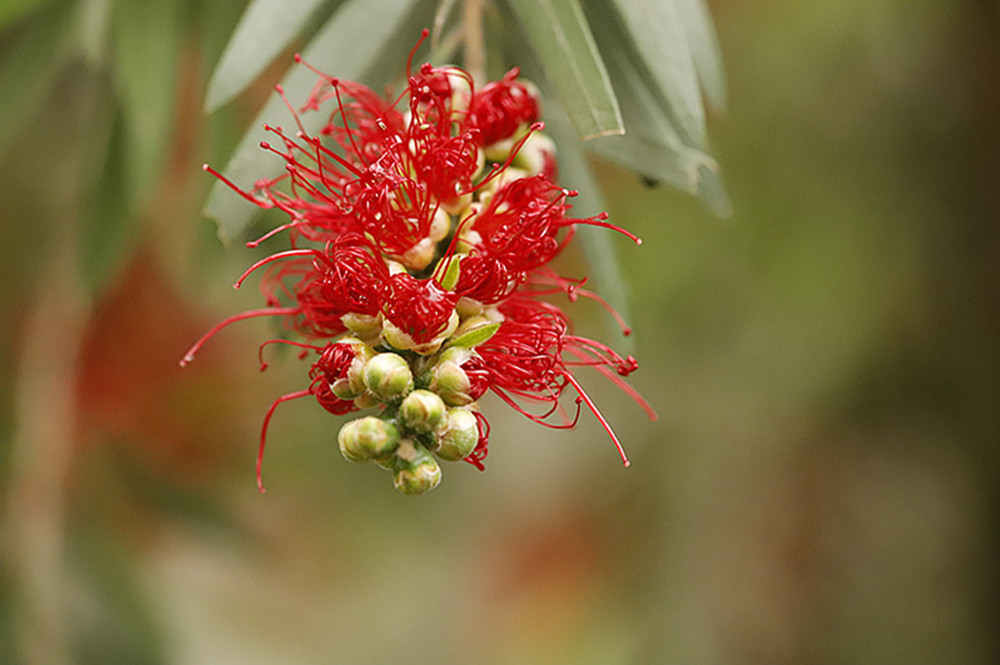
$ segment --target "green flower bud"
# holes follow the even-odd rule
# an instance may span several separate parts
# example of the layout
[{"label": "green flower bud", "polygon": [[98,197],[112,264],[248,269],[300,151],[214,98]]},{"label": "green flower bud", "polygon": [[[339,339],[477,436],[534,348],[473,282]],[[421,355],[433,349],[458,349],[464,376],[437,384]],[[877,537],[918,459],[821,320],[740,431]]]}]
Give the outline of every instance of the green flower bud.
[{"label": "green flower bud", "polygon": [[358,313],[348,313],[341,316],[341,321],[347,329],[361,338],[368,340],[375,336],[380,332],[382,323],[382,314],[370,315]]},{"label": "green flower bud", "polygon": [[365,393],[366,387],[363,377],[364,368],[368,360],[375,355],[374,350],[359,339],[349,337],[336,343],[351,345],[355,355],[345,377],[335,380],[330,386],[332,392],[341,399],[348,400],[355,399]]},{"label": "green flower bud", "polygon": [[409,439],[403,439],[394,456],[394,484],[397,490],[409,495],[421,494],[434,488],[439,484],[441,477],[441,469],[432,455],[421,445]]},{"label": "green flower bud", "polygon": [[554,141],[550,138],[538,132],[533,132],[524,143],[513,161],[512,165],[534,175],[544,172],[546,160],[554,159],[556,148]]},{"label": "green flower bud", "polygon": [[454,408],[449,410],[446,427],[437,435],[438,446],[433,450],[442,460],[455,461],[467,457],[474,449],[479,439],[479,434],[476,416],[470,410],[463,408]]},{"label": "green flower bud", "polygon": [[407,395],[399,408],[398,417],[402,425],[410,430],[420,433],[427,433],[436,430],[445,422],[447,415],[445,404],[440,396],[428,390],[414,390]]},{"label": "green flower bud", "polygon": [[446,360],[439,363],[434,367],[429,387],[431,391],[438,394],[445,403],[450,406],[465,406],[473,401],[470,395],[471,383],[468,376],[459,364],[450,360]]},{"label": "green flower bud", "polygon": [[459,299],[456,305],[456,311],[462,319],[483,314],[484,308],[481,302],[463,295]]},{"label": "green flower bud", "polygon": [[369,416],[350,421],[342,426],[338,435],[338,443],[343,456],[348,460],[354,462],[364,462],[375,457],[382,457],[392,453],[399,446],[400,435],[397,429],[392,423],[373,416]]},{"label": "green flower bud", "polygon": [[403,396],[413,389],[413,376],[407,361],[396,353],[380,353],[368,360],[364,367],[363,376],[364,382],[370,392],[376,396],[386,401]]}]

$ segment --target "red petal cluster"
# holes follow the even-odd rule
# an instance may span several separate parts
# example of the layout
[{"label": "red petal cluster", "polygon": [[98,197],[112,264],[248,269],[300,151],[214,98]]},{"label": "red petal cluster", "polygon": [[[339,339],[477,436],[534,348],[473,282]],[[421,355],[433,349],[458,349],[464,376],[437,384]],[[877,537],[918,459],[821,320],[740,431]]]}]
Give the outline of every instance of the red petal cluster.
[{"label": "red petal cluster", "polygon": [[[397,98],[383,97],[361,84],[339,80],[315,70],[319,79],[305,102],[294,112],[296,132],[268,126],[276,140],[260,146],[285,160],[284,174],[243,191],[213,170],[205,167],[258,207],[284,210],[290,221],[249,245],[255,246],[279,232],[287,231],[292,246],[252,265],[236,284],[261,269],[260,286],[268,307],[229,318],[200,339],[185,358],[187,362],[204,341],[228,323],[255,316],[280,315],[290,330],[317,344],[286,342],[316,353],[309,389],[283,396],[273,406],[311,393],[331,413],[342,414],[369,405],[371,400],[338,398],[331,387],[351,369],[357,346],[334,342],[346,334],[380,352],[393,351],[410,358],[424,356],[430,365],[441,347],[480,320],[499,325],[492,337],[473,346],[461,362],[473,401],[489,390],[533,420],[555,427],[572,427],[584,402],[615,437],[572,373],[573,366],[592,365],[649,408],[620,378],[637,368],[633,358],[623,358],[603,344],[573,335],[564,311],[541,297],[561,291],[575,298],[583,281],[561,278],[546,267],[571,240],[576,223],[604,226],[637,238],[606,222],[606,214],[584,219],[569,218],[573,193],[554,184],[554,149],[540,133],[538,92],[513,69],[500,80],[478,88],[464,69],[425,65],[415,74],[408,68],[406,91]],[[481,468],[488,446],[489,422],[476,410],[481,441],[468,460]],[[562,411],[559,400],[569,385],[578,393],[575,418]],[[320,130],[313,136],[304,127],[318,113]]]}]

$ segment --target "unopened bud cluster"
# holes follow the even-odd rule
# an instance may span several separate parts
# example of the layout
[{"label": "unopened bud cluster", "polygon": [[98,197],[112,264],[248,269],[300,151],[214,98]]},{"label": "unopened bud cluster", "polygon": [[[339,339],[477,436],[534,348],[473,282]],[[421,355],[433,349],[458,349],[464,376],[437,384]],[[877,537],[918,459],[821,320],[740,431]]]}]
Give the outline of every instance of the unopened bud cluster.
[{"label": "unopened bud cluster", "polygon": [[[395,487],[406,494],[422,494],[441,482],[440,461],[466,460],[481,469],[488,449],[489,424],[476,403],[487,390],[536,423],[562,429],[576,423],[572,408],[560,402],[567,387],[576,393],[576,417],[582,405],[594,413],[628,462],[613,432],[574,376],[576,366],[593,366],[652,412],[623,380],[637,365],[602,343],[572,334],[569,318],[549,297],[556,294],[603,300],[583,287],[585,280],[562,277],[549,266],[582,224],[613,229],[639,243],[639,239],[609,222],[605,213],[581,219],[568,216],[575,192],[558,186],[555,144],[541,132],[539,91],[515,70],[479,88],[461,67],[423,65],[416,70],[407,65],[407,92],[383,97],[362,85],[317,72],[320,81],[295,114],[320,111],[327,120],[316,135],[307,134],[299,117],[295,134],[267,125],[278,141],[260,146],[287,161],[282,175],[244,190],[206,167],[255,205],[283,210],[292,221],[251,244],[255,246],[280,230],[289,233],[292,247],[256,262],[236,283],[265,266],[260,285],[269,307],[230,317],[195,343],[183,362],[224,325],[252,316],[274,314],[305,341],[279,340],[317,353],[308,388],[282,397],[274,403],[310,395],[335,416],[370,409],[370,414],[345,423],[338,434],[339,450],[352,462],[372,461],[393,473]],[[261,452],[272,407],[262,432]]]},{"label": "unopened bud cluster", "polygon": [[[352,350],[365,362],[352,364],[346,375],[330,384],[331,391],[343,400],[352,399],[358,408],[379,407],[380,413],[351,420],[341,427],[338,436],[339,450],[348,461],[360,463],[372,461],[393,473],[395,488],[406,494],[420,494],[436,487],[442,478],[439,460],[451,462],[465,459],[472,454],[480,440],[477,403],[473,397],[472,381],[461,366],[475,355],[474,349],[458,346],[451,346],[428,356],[400,350],[377,352],[355,338],[349,338]],[[461,343],[461,336],[453,339]]]}]

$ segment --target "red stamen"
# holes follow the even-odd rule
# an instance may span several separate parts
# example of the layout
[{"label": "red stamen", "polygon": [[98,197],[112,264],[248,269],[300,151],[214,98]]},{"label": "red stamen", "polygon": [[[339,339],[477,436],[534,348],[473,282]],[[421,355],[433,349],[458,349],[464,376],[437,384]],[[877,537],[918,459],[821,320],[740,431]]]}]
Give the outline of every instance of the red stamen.
[{"label": "red stamen", "polygon": [[267,429],[272,416],[278,405],[284,402],[304,397],[310,394],[310,390],[306,389],[283,395],[275,400],[268,409],[263,422],[259,447],[256,463],[256,478],[258,489],[260,493],[266,493],[262,480],[262,465],[266,442]]}]

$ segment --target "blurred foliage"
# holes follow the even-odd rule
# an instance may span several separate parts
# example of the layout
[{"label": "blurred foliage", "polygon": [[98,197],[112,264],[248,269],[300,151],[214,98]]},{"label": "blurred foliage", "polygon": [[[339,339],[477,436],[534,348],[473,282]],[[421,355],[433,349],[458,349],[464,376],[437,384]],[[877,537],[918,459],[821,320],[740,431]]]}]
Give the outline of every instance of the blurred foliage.
[{"label": "blurred foliage", "polygon": [[[227,288],[254,252],[220,247],[213,223],[197,220],[213,183],[197,166],[238,154],[243,131],[274,104],[271,93],[297,50],[328,50],[327,71],[380,84],[397,76],[421,26],[434,26],[436,3],[303,2],[268,19],[268,2],[253,2],[260,20],[251,22],[243,1],[19,0],[0,4],[0,323],[0,618],[0,663],[455,662],[498,663],[995,663],[998,578],[1000,307],[998,280],[1000,12],[980,1],[712,2],[730,88],[725,94],[701,3],[553,2],[545,6],[583,18],[576,28],[590,30],[627,133],[580,144],[581,120],[559,110],[578,93],[545,80],[554,58],[527,2],[487,2],[487,70],[518,65],[546,87],[546,120],[560,139],[567,185],[599,184],[615,221],[645,237],[639,250],[597,234],[587,249],[593,267],[567,266],[603,290],[616,279],[615,252],[633,304],[638,386],[662,414],[649,424],[614,389],[594,380],[592,390],[628,447],[634,466],[624,472],[595,422],[558,434],[497,414],[487,473],[458,468],[441,488],[417,501],[387,491],[376,472],[345,465],[333,443],[338,424],[313,404],[286,404],[275,416],[266,467],[271,492],[257,495],[251,468],[260,419],[272,396],[301,386],[303,368],[289,353],[258,374],[253,342],[268,329],[252,321],[225,334],[182,373],[175,364],[191,341],[220,316],[251,306],[255,294]],[[734,215],[722,222],[680,192],[645,186],[633,174],[698,192],[725,208],[715,157],[725,166]],[[707,101],[730,109],[705,115],[711,151],[692,103],[691,66]],[[431,53],[451,58],[457,3]],[[602,324],[598,307],[574,306],[581,333]],[[255,59],[225,55],[244,29]],[[656,38],[681,24],[690,44]]]}]

